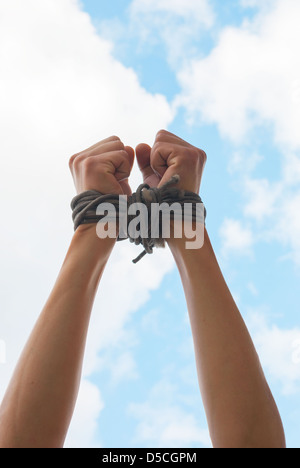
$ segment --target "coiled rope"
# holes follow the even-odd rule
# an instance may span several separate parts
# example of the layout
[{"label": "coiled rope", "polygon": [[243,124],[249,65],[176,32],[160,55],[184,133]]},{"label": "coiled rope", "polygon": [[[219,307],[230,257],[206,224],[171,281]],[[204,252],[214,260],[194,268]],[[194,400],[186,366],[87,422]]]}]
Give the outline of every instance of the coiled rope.
[{"label": "coiled rope", "polygon": [[[176,186],[180,180],[179,176],[175,174],[169,181],[159,188],[151,187],[147,184],[143,184],[138,187],[137,191],[130,196],[126,197],[127,201],[126,209],[127,211],[127,232],[124,237],[118,237],[118,241],[123,240],[126,238],[137,245],[142,245],[144,250],[132,263],[136,263],[142,259],[146,254],[153,254],[153,247],[164,247],[165,241],[162,236],[162,218],[156,219],[159,236],[154,238],[152,236],[151,227],[151,221],[153,220],[152,211],[152,204],[173,206],[171,204],[178,203],[183,209],[185,204],[191,204],[192,208],[192,219],[196,222],[197,206],[201,205],[204,209],[204,221],[206,217],[206,211],[203,206],[203,202],[198,194],[180,189]],[[74,231],[82,224],[88,224],[97,223],[103,219],[105,215],[96,215],[97,207],[103,203],[108,203],[113,205],[115,209],[118,221],[122,211],[119,194],[103,194],[97,191],[86,191],[74,197],[71,203],[73,223],[74,222]],[[129,227],[131,222],[135,217],[131,212],[130,207],[137,204],[142,204],[146,206],[148,219],[147,220],[148,231],[147,236],[141,236],[135,237],[131,235]],[[170,219],[174,219],[174,213],[170,213]]]}]

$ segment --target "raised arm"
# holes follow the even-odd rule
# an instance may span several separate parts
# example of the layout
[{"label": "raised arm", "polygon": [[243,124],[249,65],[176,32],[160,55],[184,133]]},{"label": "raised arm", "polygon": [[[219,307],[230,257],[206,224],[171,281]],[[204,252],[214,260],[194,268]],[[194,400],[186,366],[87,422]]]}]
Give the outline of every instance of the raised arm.
[{"label": "raised arm", "polygon": [[[285,447],[285,439],[280,416],[262,370],[259,359],[248,331],[223,277],[208,236],[205,229],[203,248],[196,250],[186,250],[186,239],[170,239],[168,243],[174,257],[180,273],[187,302],[194,343],[195,354],[200,388],[214,447],[235,448]],[[176,173],[181,176],[181,188],[198,193],[206,158],[205,153],[170,133],[161,130],[158,134],[153,149],[146,145],[140,145],[137,149],[137,158],[145,180],[150,185],[155,186],[163,183]]]},{"label": "raised arm", "polygon": [[[57,280],[49,298],[34,328],[21,356],[0,408],[0,448],[54,448],[63,446],[78,394],[86,338],[90,316],[94,299],[100,279],[107,261],[115,243],[115,239],[99,239],[96,235],[95,225],[80,226],[75,233]],[[85,151],[73,156],[70,161],[70,166],[78,193],[88,190],[96,190],[106,193],[129,194],[130,190],[127,179],[132,167],[134,155],[133,150],[126,146],[115,136],[99,143]]]}]

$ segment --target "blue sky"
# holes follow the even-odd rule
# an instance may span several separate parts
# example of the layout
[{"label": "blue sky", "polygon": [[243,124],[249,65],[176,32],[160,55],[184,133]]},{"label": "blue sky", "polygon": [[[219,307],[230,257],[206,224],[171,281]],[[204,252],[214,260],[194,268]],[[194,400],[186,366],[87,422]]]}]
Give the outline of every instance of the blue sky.
[{"label": "blue sky", "polygon": [[[1,143],[4,169],[8,175],[2,185],[3,195],[17,198],[8,181],[12,175],[21,194],[19,226],[7,208],[8,223],[2,232],[2,277],[0,337],[6,344],[6,361],[0,365],[1,395],[6,386],[21,348],[51,288],[70,238],[72,228],[68,204],[74,191],[66,165],[71,154],[111,134],[118,133],[127,145],[153,141],[156,131],[164,127],[204,150],[209,155],[200,192],[208,212],[207,227],[225,277],[249,328],[283,419],[288,447],[300,447],[300,340],[299,298],[300,234],[299,202],[300,198],[300,63],[298,51],[300,6],[298,0],[200,0],[116,0],[112,2],[91,0],[47,0],[42,8],[33,0],[25,7],[21,0],[14,0],[14,7],[0,3],[3,21],[0,54],[3,65],[1,126],[6,130]],[[159,251],[134,268],[130,263],[137,251],[123,243],[117,247],[106,272],[96,301],[88,341],[81,391],[67,442],[67,446],[140,447],[210,447],[210,441],[197,381],[191,335],[184,296],[180,280],[169,253]],[[29,219],[24,215],[27,205],[34,202],[36,207]],[[131,180],[133,187],[140,182],[136,169]],[[13,283],[19,284],[19,295],[13,294]],[[36,206],[35,191],[43,194]],[[56,189],[45,188],[45,179]],[[32,225],[38,216],[38,228]]]}]

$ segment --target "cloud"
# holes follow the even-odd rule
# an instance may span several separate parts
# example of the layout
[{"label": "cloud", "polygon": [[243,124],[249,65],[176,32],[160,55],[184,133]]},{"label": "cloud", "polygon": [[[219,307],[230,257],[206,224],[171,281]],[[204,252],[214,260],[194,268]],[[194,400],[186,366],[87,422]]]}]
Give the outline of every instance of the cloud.
[{"label": "cloud", "polygon": [[133,0],[130,6],[131,13],[134,15],[146,14],[156,15],[163,14],[179,18],[187,22],[195,21],[208,27],[212,26],[214,19],[214,14],[209,1],[205,0]]},{"label": "cloud", "polygon": [[69,431],[65,443],[65,448],[99,448],[99,440],[97,440],[98,420],[100,414],[104,407],[104,403],[98,388],[93,384],[87,380],[82,380],[78,396],[77,404],[73,416]]},{"label": "cloud", "polygon": [[136,379],[138,375],[136,368],[136,364],[132,353],[129,352],[125,352],[119,356],[117,361],[114,362],[112,368],[112,378],[114,385],[125,379]]},{"label": "cloud", "polygon": [[200,41],[204,40],[215,23],[215,13],[210,0],[132,0],[126,10],[126,17],[125,21],[117,14],[111,18],[98,18],[95,22],[96,26],[102,35],[112,41],[116,47],[117,53],[122,55],[135,53],[139,55],[150,55],[155,49],[155,62],[161,59],[173,69],[181,68],[190,58],[198,54]]},{"label": "cloud", "polygon": [[[120,344],[130,348],[135,345],[135,338],[127,334],[124,329],[134,312],[149,300],[151,292],[158,288],[166,273],[170,272],[174,266],[174,262],[168,249],[157,251],[151,256],[146,257],[137,265],[132,265],[132,260],[139,251],[135,246],[120,244],[116,246],[104,273],[95,303],[89,331],[84,368],[84,375],[88,376],[94,371],[102,368],[104,364],[99,361],[99,354],[107,348],[116,347],[116,353]],[[122,359],[114,355],[115,360]],[[109,363],[111,358],[108,355]]]},{"label": "cloud", "polygon": [[247,320],[247,324],[250,330],[263,366],[270,377],[274,380],[280,383],[283,394],[287,395],[296,393],[300,391],[300,329],[296,327],[289,329],[283,329],[273,324],[269,324],[261,310],[259,311],[252,310],[248,315]]},{"label": "cloud", "polygon": [[244,186],[244,197],[248,200],[244,207],[244,212],[246,216],[261,221],[268,217],[273,216],[275,211],[278,207],[277,203],[281,194],[282,190],[281,183],[270,183],[268,179],[263,178],[259,179],[251,178],[246,178]]},{"label": "cloud", "polygon": [[243,224],[247,226],[246,231],[240,229],[241,220],[225,220],[220,231],[225,250],[233,250],[242,253],[243,249],[238,246],[244,242],[251,244],[261,242],[280,242],[288,251],[286,257],[300,266],[300,220],[298,215],[300,199],[299,183],[300,179],[300,157],[292,152],[286,152],[282,157],[282,168],[276,181],[271,181],[265,177],[255,177],[252,173],[253,168],[248,163],[248,159],[242,164],[243,159],[238,156],[234,155],[233,160],[233,166],[230,162],[230,171],[236,179],[235,185],[240,197],[243,201],[242,210]]},{"label": "cloud", "polygon": [[229,219],[225,219],[220,229],[220,234],[222,242],[222,251],[225,256],[231,253],[235,253],[244,254],[248,255],[251,251],[251,249],[254,243],[254,239],[252,231],[248,228],[242,225],[242,224],[239,220]]},{"label": "cloud", "polygon": [[[190,57],[185,66],[177,68],[177,77],[182,90],[175,100],[175,105],[184,107],[190,124],[216,124],[223,137],[231,140],[238,148],[230,162],[229,170],[240,196],[244,201],[242,212],[243,220],[225,220],[221,228],[224,250],[242,253],[248,251],[254,240],[266,242],[277,240],[289,249],[289,258],[300,264],[300,227],[298,219],[299,187],[300,113],[300,59],[298,51],[300,32],[297,21],[300,14],[300,3],[296,0],[282,0],[262,2],[250,1],[242,1],[241,6],[257,8],[256,14],[252,20],[244,20],[240,26],[226,26],[219,32],[217,43],[207,56],[203,58]],[[255,153],[251,155],[242,149],[245,144],[253,149],[258,139],[254,132],[259,129],[263,131],[267,130],[267,137],[272,143],[280,154],[281,172],[277,180],[270,181],[269,175],[258,177],[252,174],[262,160],[271,165],[278,164],[278,160],[265,161],[272,156]]]},{"label": "cloud", "polygon": [[209,0],[133,0],[130,6],[129,12],[131,27],[144,43],[155,45],[162,43],[165,47],[168,61],[173,66],[181,64],[196,51],[195,42],[214,24],[215,16]]},{"label": "cloud", "polygon": [[[75,192],[68,167],[68,160],[71,155],[112,134],[117,134],[128,144],[134,145],[142,140],[151,143],[157,130],[168,126],[174,115],[170,106],[164,96],[148,93],[140,84],[137,76],[133,70],[125,67],[112,56],[112,44],[98,36],[88,15],[81,10],[76,0],[13,0],[0,3],[0,125],[2,130],[0,143],[1,165],[1,199],[5,201],[2,209],[1,248],[1,296],[0,339],[6,343],[6,364],[0,366],[1,387],[0,392],[2,396],[22,347],[53,285],[65,255],[73,231],[69,204]],[[133,312],[149,299],[151,290],[158,288],[164,275],[173,268],[173,262],[168,252],[158,252],[135,267],[130,263],[138,251],[124,242],[117,246],[105,273],[95,305],[84,367],[85,382],[82,388],[83,395],[91,395],[90,420],[91,434],[102,406],[101,397],[87,379],[99,366],[99,353],[109,346],[114,346],[124,334],[123,328]],[[135,367],[129,356],[119,356],[119,373],[114,377],[121,379],[124,365]],[[79,398],[77,408],[78,420],[84,418],[87,403],[84,398]],[[141,181],[136,168],[131,180],[134,190]],[[81,442],[73,430],[73,444]],[[84,444],[89,444],[89,431]]]},{"label": "cloud", "polygon": [[299,215],[300,191],[298,190],[293,196],[289,195],[277,206],[278,212],[273,230],[273,237],[284,245],[289,249],[289,253],[288,257],[299,266],[300,264],[300,220]]},{"label": "cloud", "polygon": [[131,414],[140,421],[137,426],[136,439],[139,442],[145,443],[149,446],[162,447],[169,447],[174,448],[196,446],[202,445],[209,448],[211,444],[207,429],[202,429],[198,424],[192,412],[190,413],[185,412],[180,406],[171,406],[155,408],[147,403],[143,404],[133,404],[130,409]]},{"label": "cloud", "polygon": [[195,410],[190,408],[186,409],[179,403],[180,397],[176,388],[168,379],[164,378],[155,384],[149,393],[149,398],[143,403],[134,403],[130,404],[128,410],[131,415],[139,421],[137,425],[136,433],[134,442],[143,443],[143,446],[153,447],[169,447],[173,448],[180,447],[199,447],[200,444],[205,447],[211,447],[211,443],[207,427],[202,428],[199,423],[195,415]]},{"label": "cloud", "polygon": [[272,125],[275,141],[293,150],[300,148],[299,124],[300,120],[299,92],[300,84],[300,60],[298,50],[298,44],[300,40],[300,31],[298,25],[298,18],[300,14],[300,3],[296,0],[279,0],[272,3],[272,9],[262,9],[252,21],[244,21],[240,27],[226,27],[220,32],[217,45],[205,58],[193,59],[185,68],[176,71],[182,91],[176,103],[186,108],[187,114],[193,123],[216,123],[222,135],[237,143],[242,143],[252,129],[260,125]]},{"label": "cloud", "polygon": [[258,7],[263,8],[270,7],[274,7],[274,3],[278,1],[279,0],[240,0],[240,5],[245,8],[253,8]]}]

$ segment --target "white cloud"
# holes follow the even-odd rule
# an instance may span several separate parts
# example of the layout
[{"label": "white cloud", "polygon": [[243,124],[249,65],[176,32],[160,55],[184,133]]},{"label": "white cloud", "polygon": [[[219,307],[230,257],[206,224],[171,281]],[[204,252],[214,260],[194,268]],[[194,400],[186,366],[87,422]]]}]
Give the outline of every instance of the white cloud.
[{"label": "white cloud", "polygon": [[255,298],[256,297],[260,294],[259,293],[256,286],[253,282],[248,282],[247,287],[247,288]]},{"label": "white cloud", "polygon": [[161,316],[160,309],[156,308],[152,309],[145,313],[141,322],[142,326],[143,329],[153,333],[154,334],[161,337],[162,333]]},{"label": "white cloud", "polygon": [[300,3],[296,0],[280,0],[272,4],[272,9],[262,10],[252,22],[246,21],[239,27],[226,27],[221,31],[217,45],[206,58],[193,60],[183,69],[178,70],[178,78],[183,90],[177,103],[184,106],[193,122],[202,121],[217,124],[222,134],[236,142],[242,143],[250,130],[257,125],[273,124],[275,141],[292,149],[300,148],[300,135],[299,131],[300,113],[298,94],[300,71],[300,57],[298,51],[300,36],[298,21],[300,13]]},{"label": "white cloud", "polygon": [[212,25],[214,19],[214,15],[211,7],[209,1],[205,0],[137,0],[133,0],[130,7],[133,14],[162,13],[173,15],[183,18],[185,20],[195,20],[209,27]]},{"label": "white cloud", "polygon": [[174,263],[168,250],[157,251],[152,255],[145,258],[136,265],[132,265],[132,260],[141,251],[133,245],[125,245],[121,242],[116,246],[104,273],[100,286],[98,295],[95,301],[94,310],[91,321],[84,368],[84,375],[88,376],[92,372],[103,367],[103,363],[99,361],[98,354],[107,348],[124,344],[130,347],[134,345],[135,338],[127,335],[124,328],[134,312],[150,298],[150,292],[158,288],[165,274],[173,269]]},{"label": "white cloud", "polygon": [[244,210],[245,215],[259,221],[261,221],[273,215],[278,207],[279,197],[280,197],[282,190],[282,185],[279,183],[270,183],[268,179],[263,179],[245,178],[244,185],[244,195],[247,202],[245,203]]},{"label": "white cloud", "polygon": [[293,153],[289,153],[285,155],[285,156],[283,168],[283,178],[284,184],[291,187],[295,186],[295,187],[299,186],[300,180],[300,157]]},{"label": "white cloud", "polygon": [[[134,145],[142,140],[151,143],[157,130],[168,126],[173,117],[171,108],[164,96],[151,94],[142,88],[134,71],[123,66],[111,54],[112,45],[97,35],[87,14],[82,13],[76,0],[13,0],[0,3],[0,126],[2,130],[0,145],[2,179],[0,190],[2,206],[1,250],[1,296],[0,337],[6,343],[6,364],[0,366],[1,387],[0,391],[2,396],[22,347],[54,283],[72,235],[72,224],[69,203],[75,192],[68,167],[68,159],[74,153],[112,134],[117,134],[128,144]],[[125,242],[117,247],[106,270],[95,305],[88,341],[84,371],[86,378],[98,367],[98,353],[107,346],[113,346],[124,333],[123,328],[131,314],[149,298],[150,291],[158,287],[166,272],[173,268],[173,262],[168,252],[158,252],[135,267],[131,261],[139,251]],[[100,395],[86,382],[82,391],[92,393],[91,404],[98,415],[102,407]],[[132,181],[133,189],[141,181],[135,169]],[[120,357],[119,380],[121,375],[122,362],[131,363]],[[83,410],[77,418],[83,417]]]},{"label": "white cloud", "polygon": [[250,155],[249,154],[245,155],[242,151],[233,151],[228,167],[228,172],[233,175],[236,173],[251,174],[256,168],[264,159],[262,155],[256,152]]},{"label": "white cloud", "polygon": [[140,442],[146,442],[147,446],[178,448],[180,447],[199,446],[200,444],[206,447],[210,447],[211,443],[207,429],[202,429],[198,424],[192,412],[187,414],[180,406],[173,406],[154,408],[151,405],[147,404],[136,404],[131,406],[131,413],[140,420],[137,426],[137,434],[136,439]]},{"label": "white cloud", "polygon": [[196,411],[191,409],[183,409],[182,405],[178,405],[178,396],[176,387],[164,378],[155,385],[149,393],[149,399],[143,403],[134,403],[129,406],[129,413],[135,417],[138,421],[135,438],[135,442],[140,442],[149,447],[187,447],[203,445],[205,447],[211,447],[211,443],[207,427],[202,428],[195,416]]},{"label": "white cloud", "polygon": [[273,237],[289,248],[290,252],[289,258],[299,266],[300,264],[300,218],[299,216],[300,192],[299,190],[292,195],[288,194],[278,206],[278,212],[275,221],[275,225],[273,228]]},{"label": "white cloud", "polygon": [[116,384],[125,379],[125,380],[132,379],[137,379],[138,375],[136,367],[136,363],[133,354],[127,351],[127,352],[122,353],[114,363],[111,370],[113,383]]},{"label": "white cloud", "polygon": [[166,49],[168,61],[173,66],[177,66],[183,62],[195,52],[195,43],[214,23],[214,13],[209,0],[133,0],[130,7],[130,17],[131,27],[139,36],[143,41],[152,44],[163,43]]},{"label": "white cloud", "polygon": [[[300,148],[300,56],[298,50],[300,39],[300,30],[298,26],[298,18],[300,14],[300,3],[296,0],[283,0],[269,1],[245,1],[241,4],[246,7],[257,7],[256,15],[252,21],[246,20],[238,27],[224,27],[219,34],[217,44],[205,58],[195,58],[190,60],[184,68],[177,68],[177,74],[182,90],[175,103],[186,108],[188,118],[193,123],[212,123],[217,125],[222,135],[236,143],[241,148],[246,143],[250,146],[251,138],[256,134],[252,131],[258,127],[272,129],[274,142],[282,155],[280,176],[277,181],[270,181],[267,174],[263,177],[255,177],[251,174],[261,160],[261,155],[245,155],[242,150],[236,151],[228,171],[234,176],[241,197],[245,200],[243,210],[245,228],[241,228],[241,221],[225,220],[221,230],[225,250],[243,252],[253,244],[253,238],[264,241],[276,240],[286,245],[290,252],[290,256],[298,265],[300,261],[300,226],[298,214],[300,169],[298,152]],[[265,156],[265,163],[278,165],[278,159],[266,161]]]},{"label": "white cloud", "polygon": [[242,7],[247,8],[251,8],[258,7],[262,8],[269,7],[274,7],[275,2],[279,1],[277,0],[240,0],[240,3]]},{"label": "white cloud", "polygon": [[274,380],[280,383],[282,391],[286,395],[300,392],[300,329],[296,327],[291,329],[282,329],[275,325],[269,325],[261,310],[259,311],[251,311],[248,316],[247,320],[247,324],[250,330],[263,366],[270,377]]},{"label": "white cloud", "polygon": [[[288,250],[288,254],[285,256],[296,264],[300,266],[300,219],[298,215],[300,199],[299,185],[300,177],[300,158],[294,153],[286,152],[282,159],[282,169],[277,181],[270,181],[266,178],[257,178],[252,175],[250,165],[247,169],[247,158],[242,165],[242,157],[234,155],[234,165],[230,164],[230,168],[234,167],[235,171],[234,175],[237,177],[236,188],[243,200],[243,209],[244,223],[247,225],[248,235],[240,237],[240,242],[250,240],[255,238],[255,242],[261,241],[266,242],[274,241],[283,244]],[[240,221],[233,221],[233,227],[225,220],[221,230],[225,250],[230,248],[234,249],[234,245],[230,245],[230,236],[233,240],[232,231],[237,231],[237,227]]]},{"label": "white cloud", "polygon": [[243,225],[239,220],[229,219],[225,219],[222,225],[220,230],[220,234],[222,241],[222,250],[224,255],[227,255],[231,253],[235,253],[244,254],[248,255],[251,251],[251,249],[254,243],[254,238],[251,229]]},{"label": "white cloud", "polygon": [[90,382],[82,379],[78,397],[77,403],[65,444],[65,448],[86,448],[99,447],[99,442],[97,439],[98,419],[104,407],[104,403],[98,388]]}]

